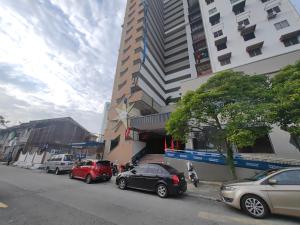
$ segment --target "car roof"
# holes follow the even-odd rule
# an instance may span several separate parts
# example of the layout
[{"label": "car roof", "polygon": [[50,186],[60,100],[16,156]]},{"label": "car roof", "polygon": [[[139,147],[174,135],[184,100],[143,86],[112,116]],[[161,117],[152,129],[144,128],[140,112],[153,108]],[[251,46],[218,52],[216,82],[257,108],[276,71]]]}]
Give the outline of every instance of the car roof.
[{"label": "car roof", "polygon": [[159,165],[160,166],[165,165],[167,164],[159,163],[148,163],[145,165],[149,164],[150,165]]},{"label": "car roof", "polygon": [[61,153],[63,154],[53,154],[53,156],[58,156],[69,155],[73,155],[71,154],[67,154]]},{"label": "car roof", "polygon": [[99,162],[111,162],[109,160],[105,160],[91,159],[84,159],[81,161],[86,161]]},{"label": "car roof", "polygon": [[300,170],[300,167],[288,167],[284,168],[278,169],[278,171],[282,171],[295,170]]}]

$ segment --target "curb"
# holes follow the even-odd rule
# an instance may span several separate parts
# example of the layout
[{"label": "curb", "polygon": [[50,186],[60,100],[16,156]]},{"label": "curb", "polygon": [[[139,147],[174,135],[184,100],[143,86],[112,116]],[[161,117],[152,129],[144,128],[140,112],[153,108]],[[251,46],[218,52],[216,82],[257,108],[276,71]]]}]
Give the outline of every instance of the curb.
[{"label": "curb", "polygon": [[203,184],[212,185],[221,186],[222,184],[222,182],[210,181],[199,181],[199,184]]},{"label": "curb", "polygon": [[208,200],[219,202],[221,202],[221,199],[213,197],[200,194],[196,194],[192,192],[187,192],[185,193],[189,196],[196,197]]}]

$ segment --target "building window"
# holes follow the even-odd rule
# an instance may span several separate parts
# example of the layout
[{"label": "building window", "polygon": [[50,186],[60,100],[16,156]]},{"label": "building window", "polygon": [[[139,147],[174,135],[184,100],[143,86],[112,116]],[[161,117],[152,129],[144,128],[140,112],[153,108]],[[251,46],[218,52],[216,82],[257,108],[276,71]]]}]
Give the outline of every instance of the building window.
[{"label": "building window", "polygon": [[238,9],[237,9],[234,11],[235,15],[241,14],[241,13],[245,12],[245,9],[244,8],[240,8]]},{"label": "building window", "polygon": [[243,35],[244,41],[247,41],[255,38],[256,37],[254,33],[255,32],[253,32]]},{"label": "building window", "polygon": [[230,58],[227,58],[220,60],[220,65],[223,66],[230,64],[231,64],[231,62]]},{"label": "building window", "polygon": [[126,68],[126,69],[120,72],[120,76],[121,76],[125,75],[128,70],[128,68]]},{"label": "building window", "polygon": [[223,35],[223,31],[221,30],[219,30],[213,33],[213,34],[215,38],[216,38]]},{"label": "building window", "polygon": [[275,28],[278,30],[285,28],[290,26],[287,20],[285,20],[274,24]]},{"label": "building window", "polygon": [[220,23],[220,19],[214,21],[210,24],[213,26],[219,23]]},{"label": "building window", "polygon": [[222,43],[216,46],[218,51],[219,51],[223,50],[227,48],[227,44],[226,43]]},{"label": "building window", "polygon": [[274,7],[270,9],[267,10],[268,17],[267,15],[268,20],[270,20],[276,17],[278,15],[276,14],[282,11],[280,10],[279,6],[275,6],[277,7]]},{"label": "building window", "polygon": [[111,151],[118,146],[118,145],[120,141],[120,134],[119,136],[112,140],[111,141],[110,151]]},{"label": "building window", "polygon": [[262,54],[261,48],[259,47],[260,48],[255,48],[248,51],[250,52],[248,52],[250,57],[254,57]]},{"label": "building window", "polygon": [[214,0],[205,0],[207,4],[208,5],[214,2]]},{"label": "building window", "polygon": [[209,20],[212,26],[217,24],[220,23],[220,12],[217,13],[217,9],[216,8],[212,8],[214,9],[209,10],[209,14],[210,14]]},{"label": "building window", "polygon": [[231,64],[231,54],[233,53],[229,52],[231,53],[227,53],[218,57],[218,61],[219,61],[221,66],[225,66],[226,65]]},{"label": "building window", "polygon": [[123,86],[124,87],[126,85],[127,81],[125,79],[125,81],[118,85],[118,90],[121,90]]},{"label": "building window", "polygon": [[300,36],[295,36],[293,37],[288,38],[284,40],[283,41],[283,42],[285,46],[286,47],[287,47],[298,44],[300,43],[299,38],[300,40]]},{"label": "building window", "polygon": [[246,0],[241,1],[239,0],[231,0],[232,8],[232,10],[236,16],[237,15],[243,13],[245,10],[245,6]]},{"label": "building window", "polygon": [[275,6],[277,7],[274,7],[270,9],[267,10],[267,12],[270,16],[270,14],[275,14],[281,12],[280,8],[278,7],[280,6]]},{"label": "building window", "polygon": [[246,26],[250,24],[250,23],[249,19],[245,19],[243,20],[238,22],[238,25],[241,26]]},{"label": "building window", "polygon": [[211,15],[215,13],[216,11],[217,13],[217,8],[215,7],[213,8],[208,11],[209,13],[209,15]]}]

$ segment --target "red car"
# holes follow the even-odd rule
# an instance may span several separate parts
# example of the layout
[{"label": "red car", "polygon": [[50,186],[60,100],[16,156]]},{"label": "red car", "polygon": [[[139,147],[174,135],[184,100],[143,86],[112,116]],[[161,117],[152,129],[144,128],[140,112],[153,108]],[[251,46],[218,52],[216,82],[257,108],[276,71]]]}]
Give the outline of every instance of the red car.
[{"label": "red car", "polygon": [[71,170],[69,175],[71,179],[76,178],[83,180],[88,184],[94,181],[101,180],[107,181],[111,179],[112,175],[112,170],[110,162],[111,161],[107,161],[103,160],[104,161],[96,160],[83,160],[75,165]]}]

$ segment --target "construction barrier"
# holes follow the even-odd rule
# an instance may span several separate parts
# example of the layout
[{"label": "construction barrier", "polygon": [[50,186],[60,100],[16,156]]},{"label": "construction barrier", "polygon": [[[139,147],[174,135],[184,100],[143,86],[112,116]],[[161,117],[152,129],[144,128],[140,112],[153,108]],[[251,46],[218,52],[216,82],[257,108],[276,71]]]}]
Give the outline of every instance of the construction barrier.
[{"label": "construction barrier", "polygon": [[[170,150],[166,150],[165,155],[165,157],[179,159],[187,160],[206,163],[223,165],[227,164],[226,160],[226,156],[223,155],[217,152],[210,152],[192,151],[186,150],[188,151],[183,151],[175,150],[177,151]],[[300,166],[300,162],[289,162],[282,159],[281,160],[277,159],[272,160],[278,162],[270,162],[262,160],[248,159],[243,158],[243,155],[239,154],[235,154],[234,157],[234,163],[236,167],[261,170],[274,169],[286,167],[296,166]]]}]

